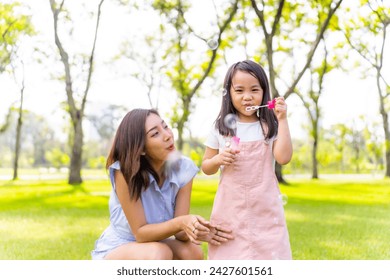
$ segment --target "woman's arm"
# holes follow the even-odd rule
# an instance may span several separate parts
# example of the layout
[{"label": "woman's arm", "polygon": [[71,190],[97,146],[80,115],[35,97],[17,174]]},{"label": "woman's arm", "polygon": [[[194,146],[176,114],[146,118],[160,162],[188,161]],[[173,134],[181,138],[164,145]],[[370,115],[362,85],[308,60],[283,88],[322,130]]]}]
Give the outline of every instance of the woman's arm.
[{"label": "woman's arm", "polygon": [[[196,237],[192,232],[194,227],[193,224],[197,220],[197,216],[193,215],[188,215],[178,216],[165,222],[153,224],[147,224],[142,203],[140,199],[130,199],[129,191],[125,180],[122,173],[119,171],[115,171],[115,182],[117,195],[125,215],[137,242],[144,242],[159,241],[167,238],[183,230],[187,232],[187,234],[192,233],[192,240]],[[180,208],[185,208],[184,203]],[[204,229],[208,230],[207,228],[203,227]],[[189,201],[188,206],[189,208]]]},{"label": "woman's arm", "polygon": [[[176,198],[175,217],[179,217],[181,216],[188,215],[190,210],[190,204],[192,189],[193,180],[192,180],[179,190]],[[203,231],[207,231],[208,233],[209,229],[202,226],[202,225],[197,222],[202,217],[194,215],[197,218],[192,220],[190,225],[184,225],[185,230],[183,230],[175,234],[176,239],[180,240],[185,241],[190,239],[189,234],[193,233],[192,237],[194,237],[192,241],[194,240],[196,236],[193,232],[194,228],[198,228]]]},{"label": "woman's arm", "polygon": [[[191,181],[179,190],[176,199],[176,203],[175,212],[174,216],[176,217],[184,215],[188,215],[190,210],[190,201],[191,197],[192,185],[193,180],[191,180]],[[184,241],[189,240],[189,238],[187,234],[183,230],[175,234],[176,239]]]}]

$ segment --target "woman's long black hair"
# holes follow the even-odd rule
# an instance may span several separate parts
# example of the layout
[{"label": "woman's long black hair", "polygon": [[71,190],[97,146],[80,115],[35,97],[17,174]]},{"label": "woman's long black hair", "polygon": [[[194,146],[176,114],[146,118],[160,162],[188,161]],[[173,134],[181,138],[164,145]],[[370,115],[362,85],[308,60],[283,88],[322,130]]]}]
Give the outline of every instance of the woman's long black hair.
[{"label": "woman's long black hair", "polygon": [[136,200],[140,198],[142,191],[148,187],[150,182],[149,173],[158,181],[159,177],[157,172],[152,167],[146,158],[143,154],[145,147],[146,138],[145,125],[147,117],[151,114],[159,115],[157,111],[153,109],[134,109],[125,115],[118,128],[112,146],[106,162],[106,168],[108,169],[110,165],[117,161],[120,163],[120,169],[125,179],[129,189],[130,197]]}]

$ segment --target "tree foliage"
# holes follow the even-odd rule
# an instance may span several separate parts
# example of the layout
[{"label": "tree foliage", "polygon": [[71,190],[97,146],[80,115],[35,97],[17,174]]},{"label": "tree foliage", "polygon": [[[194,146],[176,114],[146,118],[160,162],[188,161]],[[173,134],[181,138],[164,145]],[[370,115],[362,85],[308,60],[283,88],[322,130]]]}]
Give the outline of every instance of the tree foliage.
[{"label": "tree foliage", "polygon": [[12,59],[12,50],[17,44],[21,36],[26,35],[33,34],[34,30],[31,23],[31,17],[22,13],[22,5],[18,2],[14,2],[10,4],[6,4],[0,3],[0,73],[3,72],[10,63]]},{"label": "tree foliage", "polygon": [[[172,109],[172,112],[170,116],[173,127],[177,129],[178,133],[178,146],[179,150],[183,150],[183,133],[191,113],[194,108],[194,98],[207,78],[213,75],[220,56],[217,51],[223,51],[226,45],[222,44],[224,40],[223,36],[236,14],[238,7],[239,0],[231,1],[223,11],[221,18],[216,13],[215,32],[211,38],[206,38],[198,34],[188,23],[186,19],[186,14],[190,8],[190,3],[184,0],[164,1],[155,0],[152,5],[165,19],[167,23],[173,31],[167,41],[166,58],[169,62],[167,64],[166,74],[170,81],[172,88],[177,92],[177,102]],[[204,46],[210,46],[208,50],[203,49],[202,53],[195,53],[191,45],[192,35],[204,42]]]},{"label": "tree foliage", "polygon": [[[376,92],[379,102],[379,111],[382,117],[383,129],[385,137],[385,151],[386,165],[385,176],[390,178],[390,122],[389,118],[390,104],[390,87],[389,76],[384,71],[384,57],[387,33],[390,23],[390,5],[389,1],[363,0],[360,3],[360,8],[357,13],[349,13],[344,25],[339,28],[343,31],[347,44],[358,54],[363,61],[362,66],[363,71],[375,78]],[[353,10],[350,6],[345,10],[348,12]]]}]

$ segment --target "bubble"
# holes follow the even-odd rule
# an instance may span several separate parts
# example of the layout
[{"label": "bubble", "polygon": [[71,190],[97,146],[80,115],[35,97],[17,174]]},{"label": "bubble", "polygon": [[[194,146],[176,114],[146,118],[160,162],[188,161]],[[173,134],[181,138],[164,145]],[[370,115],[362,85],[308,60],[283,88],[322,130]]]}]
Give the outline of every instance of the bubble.
[{"label": "bubble", "polygon": [[283,206],[287,204],[288,200],[288,196],[285,194],[281,194],[280,193],[279,198],[282,202],[282,204]]},{"label": "bubble", "polygon": [[213,50],[217,49],[219,44],[218,45],[218,41],[215,39],[211,39],[207,41],[207,44],[210,49]]},{"label": "bubble", "polygon": [[178,169],[179,167],[179,161],[181,158],[182,154],[178,151],[174,150],[176,151],[173,151],[169,154],[165,164],[165,173],[167,174]]},{"label": "bubble", "polygon": [[229,114],[224,118],[224,122],[225,126],[231,129],[236,129],[237,127],[237,123],[238,119],[236,115],[234,114]]},{"label": "bubble", "polygon": [[226,96],[227,92],[228,92],[226,88],[224,88],[222,92],[222,96]]},{"label": "bubble", "polygon": [[259,12],[260,11],[264,11],[264,5],[263,4],[259,4],[258,7]]},{"label": "bubble", "polygon": [[169,154],[167,159],[167,163],[174,163],[178,161],[181,157],[182,156],[180,152],[176,150],[175,150],[170,153]]}]

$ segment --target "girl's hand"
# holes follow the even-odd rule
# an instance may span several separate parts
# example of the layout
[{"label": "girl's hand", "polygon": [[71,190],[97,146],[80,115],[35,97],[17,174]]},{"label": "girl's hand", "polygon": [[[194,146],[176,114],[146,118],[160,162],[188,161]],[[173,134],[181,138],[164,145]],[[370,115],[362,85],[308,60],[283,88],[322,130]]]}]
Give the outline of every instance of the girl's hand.
[{"label": "girl's hand", "polygon": [[234,239],[234,237],[231,233],[233,232],[229,229],[221,226],[212,226],[210,223],[209,226],[210,230],[208,234],[202,235],[198,235],[197,240],[202,241],[204,241],[210,243],[210,244],[218,246],[230,240]]},{"label": "girl's hand", "polygon": [[287,105],[283,97],[277,97],[276,100],[275,107],[274,111],[276,116],[279,121],[287,118]]},{"label": "girl's hand", "polygon": [[228,147],[225,149],[224,149],[222,153],[218,154],[218,161],[219,165],[223,165],[227,166],[231,164],[235,161],[236,155],[237,154],[239,153],[239,150],[233,150],[232,148]]}]

